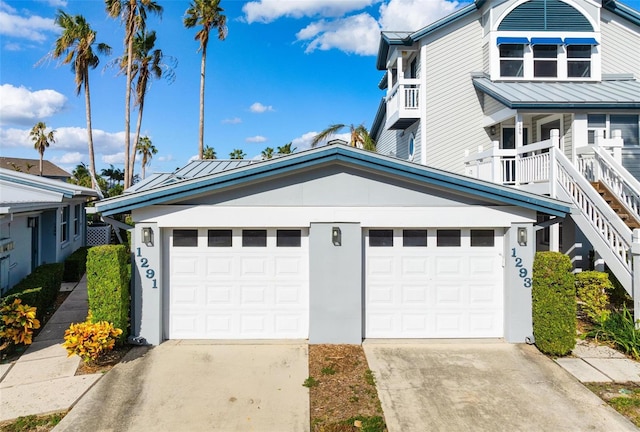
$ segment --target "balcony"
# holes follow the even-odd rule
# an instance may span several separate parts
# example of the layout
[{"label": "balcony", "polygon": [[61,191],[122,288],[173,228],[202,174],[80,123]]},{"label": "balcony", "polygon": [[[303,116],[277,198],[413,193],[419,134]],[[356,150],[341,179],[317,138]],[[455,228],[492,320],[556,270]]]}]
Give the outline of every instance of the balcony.
[{"label": "balcony", "polygon": [[407,128],[417,121],[420,117],[420,96],[419,92],[420,88],[419,79],[404,79],[402,83],[396,83],[387,94],[387,124],[390,129],[399,130],[403,130]]}]

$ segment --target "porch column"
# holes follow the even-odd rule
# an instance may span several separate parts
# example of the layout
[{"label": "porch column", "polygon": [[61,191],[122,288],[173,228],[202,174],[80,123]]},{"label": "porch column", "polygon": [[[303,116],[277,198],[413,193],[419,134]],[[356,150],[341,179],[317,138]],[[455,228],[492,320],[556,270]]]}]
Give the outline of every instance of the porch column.
[{"label": "porch column", "polygon": [[[551,198],[557,198],[557,177],[556,156],[559,151],[560,132],[557,128],[550,131],[552,145],[549,151],[549,184]],[[549,250],[556,252],[560,251],[560,245],[559,241],[560,237],[560,224],[554,224],[549,227],[550,239]]]},{"label": "porch column", "polygon": [[634,320],[638,327],[638,320],[640,320],[640,229],[635,228],[632,233],[632,241],[631,245],[632,263],[633,270],[632,277],[632,287],[634,307]]},{"label": "porch column", "polygon": [[515,116],[515,147],[516,151],[514,163],[515,163],[515,184],[516,186],[520,184],[520,162],[521,154],[518,150],[522,148],[524,144],[523,131],[523,118],[522,114],[518,112]]}]

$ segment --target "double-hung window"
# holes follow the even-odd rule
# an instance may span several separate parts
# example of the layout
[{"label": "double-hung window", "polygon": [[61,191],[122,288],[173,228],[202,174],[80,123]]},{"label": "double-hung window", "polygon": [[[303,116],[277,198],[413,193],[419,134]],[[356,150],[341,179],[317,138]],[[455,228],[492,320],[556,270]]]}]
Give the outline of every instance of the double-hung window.
[{"label": "double-hung window", "polygon": [[567,75],[571,78],[587,78],[591,76],[591,61],[592,45],[569,45],[566,47],[567,63]]},{"label": "double-hung window", "polygon": [[61,238],[60,239],[61,243],[66,243],[69,239],[69,206],[64,206],[62,210],[60,230],[61,234]]},{"label": "double-hung window", "polygon": [[604,139],[612,136],[614,130],[620,130],[625,147],[635,147],[640,146],[640,116],[636,114],[588,114],[588,144],[595,144],[595,136],[599,131],[602,135]]},{"label": "double-hung window", "polygon": [[502,44],[499,46],[500,54],[500,73],[501,77],[524,77],[524,44]]},{"label": "double-hung window", "polygon": [[533,45],[534,73],[534,77],[539,78],[541,77],[546,78],[554,78],[558,76],[558,45]]}]

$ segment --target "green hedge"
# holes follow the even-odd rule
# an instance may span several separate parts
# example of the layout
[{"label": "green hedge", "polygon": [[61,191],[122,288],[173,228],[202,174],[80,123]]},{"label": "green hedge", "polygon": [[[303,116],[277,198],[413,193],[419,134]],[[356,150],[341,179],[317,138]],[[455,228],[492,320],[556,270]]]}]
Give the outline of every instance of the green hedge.
[{"label": "green hedge", "polygon": [[125,245],[105,245],[93,247],[89,250],[87,260],[87,284],[89,300],[89,307],[91,314],[92,322],[106,321],[111,323],[117,328],[123,330],[120,341],[125,341],[128,333],[129,311],[130,302],[128,266],[127,262],[128,256]]},{"label": "green hedge", "polygon": [[62,280],[63,272],[63,263],[55,263],[53,264],[45,264],[37,268],[12,288],[2,299],[2,305],[11,303],[16,299],[21,299],[23,303],[37,308],[36,313],[38,319],[41,319],[45,313],[53,304],[59,291]]},{"label": "green hedge", "polygon": [[63,280],[66,282],[78,282],[82,277],[86,271],[86,263],[88,251],[89,247],[81,247],[73,253],[65,260],[64,265],[64,271]]},{"label": "green hedge", "polygon": [[574,348],[576,340],[576,301],[574,279],[572,272],[572,265],[569,257],[558,252],[538,252],[535,256],[533,267],[533,284],[532,288],[533,308],[533,326],[535,342],[539,349],[546,354],[563,356],[567,354]]},{"label": "green hedge", "polygon": [[606,272],[590,271],[585,271],[575,275],[576,294],[579,301],[581,310],[591,321],[595,323],[607,320],[610,314],[609,307],[609,294],[614,288]]}]

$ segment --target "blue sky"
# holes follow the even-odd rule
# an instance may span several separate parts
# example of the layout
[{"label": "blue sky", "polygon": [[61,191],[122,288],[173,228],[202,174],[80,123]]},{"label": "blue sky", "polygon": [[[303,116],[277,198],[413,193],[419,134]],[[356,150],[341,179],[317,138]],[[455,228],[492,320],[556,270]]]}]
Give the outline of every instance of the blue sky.
[{"label": "blue sky", "polygon": [[[292,141],[298,149],[307,148],[312,137],[330,124],[341,123],[370,126],[383,93],[376,87],[383,74],[374,67],[380,30],[415,30],[455,10],[463,3],[441,0],[265,0],[243,1],[221,0],[228,22],[228,35],[225,41],[211,40],[208,52],[205,111],[205,144],[214,147],[219,158],[226,158],[235,147],[244,150],[248,158],[259,156],[263,148],[280,146]],[[70,171],[80,162],[88,163],[84,97],[75,95],[73,74],[68,66],[60,66],[55,60],[40,62],[51,50],[59,32],[53,21],[57,10],[83,15],[97,32],[97,41],[109,44],[114,50],[90,75],[97,171],[112,164],[122,168],[124,145],[124,78],[107,64],[122,54],[123,27],[120,22],[106,17],[103,1],[49,0],[25,1],[0,0],[0,156],[38,158],[28,135],[30,128],[40,120],[56,130],[56,142],[44,152],[46,158]],[[188,0],[157,0],[165,8],[162,18],[148,17],[148,29],[157,31],[157,47],[177,61],[174,82],[154,81],[147,95],[141,133],[150,137],[158,150],[146,172],[169,172],[185,164],[197,154],[200,56],[193,30],[185,29],[182,23]],[[626,0],[627,4],[639,10],[640,0]],[[132,109],[132,133],[138,111]]]}]

